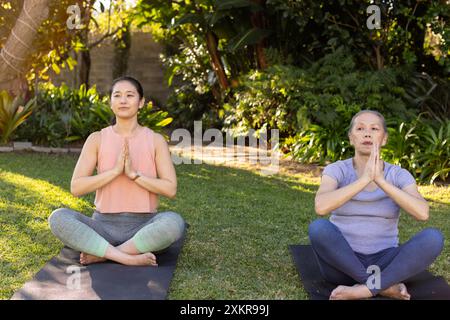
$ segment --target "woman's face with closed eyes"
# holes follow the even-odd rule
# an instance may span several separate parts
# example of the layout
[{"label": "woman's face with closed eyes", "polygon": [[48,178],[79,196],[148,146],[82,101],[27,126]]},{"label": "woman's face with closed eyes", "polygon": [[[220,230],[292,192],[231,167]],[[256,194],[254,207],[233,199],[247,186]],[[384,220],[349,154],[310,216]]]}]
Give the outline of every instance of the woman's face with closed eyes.
[{"label": "woman's face with closed eyes", "polygon": [[367,112],[359,115],[354,119],[354,123],[349,135],[350,144],[354,146],[356,152],[366,155],[370,155],[373,143],[377,143],[380,147],[385,145],[387,141],[387,134],[385,131],[383,123],[381,118],[375,114]]}]

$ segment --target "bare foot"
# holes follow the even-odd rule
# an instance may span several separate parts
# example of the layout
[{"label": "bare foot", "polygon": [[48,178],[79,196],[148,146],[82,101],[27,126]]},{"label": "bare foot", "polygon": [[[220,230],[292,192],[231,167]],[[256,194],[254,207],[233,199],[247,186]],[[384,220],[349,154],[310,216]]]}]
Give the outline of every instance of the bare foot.
[{"label": "bare foot", "polygon": [[80,254],[80,263],[84,265],[87,265],[95,263],[103,262],[107,260],[106,258],[99,257],[82,252]]},{"label": "bare foot", "polygon": [[350,286],[345,286],[341,285],[335,288],[332,292],[329,298],[331,300],[350,300],[363,299],[372,297],[372,294],[370,290],[365,285],[357,284],[358,285]]},{"label": "bare foot", "polygon": [[398,283],[398,284],[393,285],[389,288],[381,292],[380,291],[380,295],[396,299],[405,300],[410,300],[410,295],[407,290],[406,285],[402,283]]},{"label": "bare foot", "polygon": [[156,256],[153,253],[150,252],[136,255],[130,255],[129,259],[128,260],[125,264],[129,265],[138,266],[147,266],[145,265],[157,266],[156,260]]}]

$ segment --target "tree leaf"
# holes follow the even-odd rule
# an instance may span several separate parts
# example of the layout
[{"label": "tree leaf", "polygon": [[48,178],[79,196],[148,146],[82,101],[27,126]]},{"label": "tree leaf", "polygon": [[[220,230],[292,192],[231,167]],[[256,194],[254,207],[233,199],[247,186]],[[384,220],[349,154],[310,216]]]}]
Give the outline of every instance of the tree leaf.
[{"label": "tree leaf", "polygon": [[227,51],[233,52],[248,45],[251,45],[257,43],[261,40],[268,36],[271,32],[270,30],[257,28],[253,28],[242,32],[232,39],[230,41],[227,47]]},{"label": "tree leaf", "polygon": [[169,118],[171,117],[167,118],[157,123],[156,126],[160,127],[164,127],[171,123],[173,120],[173,118]]},{"label": "tree leaf", "polygon": [[197,24],[204,25],[205,23],[205,21],[203,15],[195,13],[188,13],[177,20],[176,19],[172,26],[173,27],[177,27],[184,24]]},{"label": "tree leaf", "polygon": [[259,5],[251,1],[247,0],[216,0],[215,3],[215,7],[219,10],[223,10],[235,8],[240,8],[252,6],[255,7],[260,7]]},{"label": "tree leaf", "polygon": [[96,28],[100,28],[99,25],[99,24],[96,19],[92,16],[90,16],[90,20],[93,21],[96,27]]},{"label": "tree leaf", "polygon": [[56,74],[59,74],[60,73],[60,69],[58,65],[55,63],[54,63],[50,66],[52,66],[52,68]]}]

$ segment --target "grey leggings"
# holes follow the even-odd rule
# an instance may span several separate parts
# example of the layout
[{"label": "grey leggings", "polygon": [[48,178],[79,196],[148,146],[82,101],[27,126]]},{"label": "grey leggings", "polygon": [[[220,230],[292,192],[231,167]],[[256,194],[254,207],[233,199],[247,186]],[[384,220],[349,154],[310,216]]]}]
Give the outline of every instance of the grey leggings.
[{"label": "grey leggings", "polygon": [[61,208],[52,212],[48,220],[52,233],[66,245],[78,251],[83,252],[100,257],[104,257],[108,245],[117,246],[131,239],[132,239],[139,252],[158,252],[167,248],[181,237],[183,233],[185,225],[183,218],[178,214],[174,212],[165,212],[148,214],[132,213],[121,213],[105,214],[95,211],[92,218],[73,210],[65,208]]}]

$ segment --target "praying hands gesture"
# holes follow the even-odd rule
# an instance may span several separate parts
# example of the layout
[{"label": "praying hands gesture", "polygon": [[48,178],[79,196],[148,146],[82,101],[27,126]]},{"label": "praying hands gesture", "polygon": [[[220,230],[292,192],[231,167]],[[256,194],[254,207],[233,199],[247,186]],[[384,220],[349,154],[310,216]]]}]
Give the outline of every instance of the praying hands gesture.
[{"label": "praying hands gesture", "polygon": [[125,139],[125,142],[117,160],[117,161],[116,165],[114,169],[117,174],[119,175],[123,173],[129,178],[133,180],[137,175],[137,173],[132,167],[131,159],[129,153],[129,146],[128,139]]},{"label": "praying hands gesture", "polygon": [[377,142],[373,142],[372,148],[370,156],[368,161],[367,161],[365,169],[363,174],[363,178],[367,180],[369,183],[373,181],[378,184],[384,182],[384,163],[380,156],[380,146]]}]

